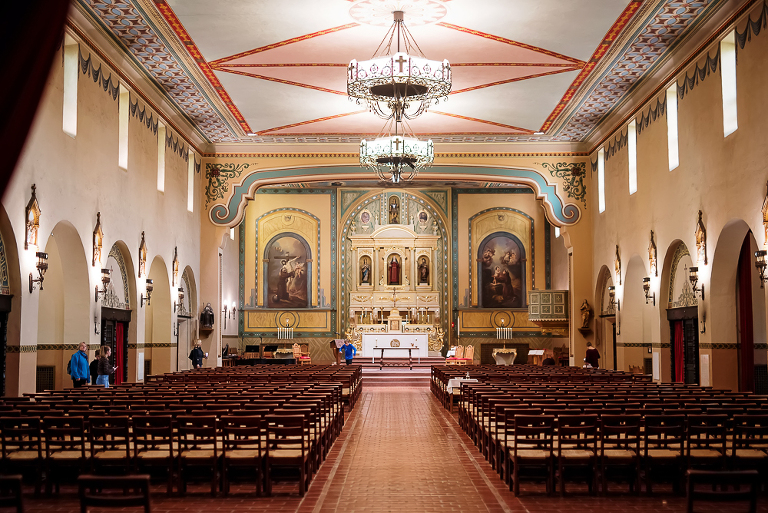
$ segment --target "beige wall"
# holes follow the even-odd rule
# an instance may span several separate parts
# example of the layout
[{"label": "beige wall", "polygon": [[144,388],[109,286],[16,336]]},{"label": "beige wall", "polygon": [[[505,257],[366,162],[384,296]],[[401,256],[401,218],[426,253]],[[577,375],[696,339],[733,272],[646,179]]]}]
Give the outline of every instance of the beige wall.
[{"label": "beige wall", "polygon": [[[719,69],[702,80],[678,102],[680,165],[672,171],[668,170],[667,117],[663,115],[638,135],[638,192],[630,196],[628,190],[628,155],[626,146],[605,163],[606,211],[593,217],[591,229],[594,235],[594,259],[591,263],[593,282],[603,264],[613,271],[616,244],[620,246],[623,285],[617,287],[617,297],[622,300],[622,322],[619,343],[646,343],[662,354],[662,379],[669,380],[669,329],[666,317],[667,300],[658,293],[667,288],[661,284],[668,248],[680,240],[686,244],[695,260],[697,211],[702,210],[707,233],[707,265],[698,261],[700,282],[707,289],[704,301],[699,300],[699,319],[706,315],[706,332],[700,335],[701,354],[712,354],[710,362],[718,362],[710,371],[713,386],[720,388],[737,388],[735,301],[735,274],[741,243],[748,229],[753,232],[759,246],[766,242],[761,216],[761,209],[766,192],[764,165],[768,152],[763,136],[768,105],[765,99],[765,82],[768,76],[765,60],[768,38],[762,34],[749,41],[743,51],[739,48],[737,70],[738,130],[727,137],[723,137],[722,91]],[[652,289],[657,295],[656,306],[645,305],[641,279],[649,274],[648,246],[651,229],[655,231],[659,258],[659,277],[652,277]],[[765,311],[756,313],[755,343],[765,348]],[[622,368],[637,364],[641,355],[626,348]],[[594,175],[589,195],[597,197],[597,181]],[[713,345],[729,344],[732,348],[711,350]],[[642,113],[657,102],[655,98],[642,107]],[[717,50],[716,43],[708,49],[712,56]],[[706,56],[703,52],[698,59],[700,66]],[[597,160],[597,151],[590,158]],[[682,72],[677,81],[682,84]]]}]

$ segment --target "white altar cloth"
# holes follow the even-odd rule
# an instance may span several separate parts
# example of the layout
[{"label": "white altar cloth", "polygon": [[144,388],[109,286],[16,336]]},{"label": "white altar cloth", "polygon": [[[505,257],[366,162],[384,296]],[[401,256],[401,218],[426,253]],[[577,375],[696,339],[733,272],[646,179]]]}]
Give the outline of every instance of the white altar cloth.
[{"label": "white altar cloth", "polygon": [[412,343],[415,347],[412,351],[412,357],[428,357],[428,338],[427,334],[398,333],[392,332],[388,333],[371,333],[362,335],[362,356],[370,358],[381,356],[381,351],[376,351],[375,347],[391,347],[391,342],[394,338],[400,341],[400,351],[394,350],[389,350],[385,351],[385,357],[408,358],[408,353],[407,349]]}]

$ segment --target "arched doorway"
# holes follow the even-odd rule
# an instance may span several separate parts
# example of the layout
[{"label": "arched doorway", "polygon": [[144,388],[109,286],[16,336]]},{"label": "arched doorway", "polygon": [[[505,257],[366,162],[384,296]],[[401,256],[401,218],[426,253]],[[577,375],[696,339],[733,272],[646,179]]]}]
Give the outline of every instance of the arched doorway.
[{"label": "arched doorway", "polygon": [[48,255],[48,267],[42,288],[34,293],[39,293],[38,322],[38,349],[37,356],[38,374],[37,388],[43,389],[52,386],[58,390],[73,385],[66,369],[67,363],[80,342],[89,342],[92,330],[91,307],[93,291],[90,287],[88,271],[89,264],[87,260],[81,239],[75,227],[67,221],[60,221],[53,229],[44,250]]},{"label": "arched doorway", "polygon": [[135,334],[136,330],[133,320],[133,313],[136,307],[135,282],[133,266],[129,251],[125,243],[121,241],[117,241],[110,250],[104,268],[109,269],[111,278],[105,293],[101,299],[101,346],[110,346],[112,364],[118,367],[110,381],[114,384],[119,384],[126,381],[135,381],[136,373],[135,365],[136,353],[135,343],[131,348],[130,340],[136,340]]},{"label": "arched doorway", "polygon": [[709,298],[711,314],[711,339],[712,385],[718,388],[746,391],[761,389],[766,369],[766,350],[754,350],[766,342],[765,292],[761,285],[754,263],[754,251],[758,250],[755,239],[747,223],[740,219],[734,219],[724,226],[719,236],[712,261],[711,290]]},{"label": "arched doorway", "polygon": [[[0,356],[2,368],[2,396],[19,396],[22,389],[20,382],[22,375],[35,375],[31,371],[35,365],[35,355],[31,352],[22,352],[20,336],[21,314],[21,285],[18,252],[15,237],[11,223],[4,208],[0,205]],[[30,391],[32,386],[22,387]],[[23,364],[25,371],[20,372]]]},{"label": "arched doorway", "polygon": [[[176,370],[189,370],[191,367],[191,362],[188,357],[192,349],[193,344],[197,337],[195,313],[197,310],[197,292],[194,274],[191,268],[188,265],[184,270],[176,294],[177,296],[174,305],[174,311],[177,317],[176,342],[177,346],[176,351],[176,357],[177,361],[176,366]],[[179,298],[183,293],[183,299]]]},{"label": "arched doorway", "polygon": [[[603,265],[599,271],[595,296],[595,345],[602,357],[601,363],[603,367],[616,369],[623,365],[623,351],[617,347],[616,318],[616,311],[615,304],[610,301],[609,287],[613,286],[612,276],[607,266]],[[581,366],[583,356],[578,354],[574,365]]]},{"label": "arched doorway", "polygon": [[[161,256],[156,256],[152,262],[148,276],[152,281],[153,289],[149,303],[144,303],[145,313],[145,357],[151,362],[148,366],[152,374],[158,374],[172,371],[176,368],[175,356],[176,352],[172,339],[172,310],[169,275],[166,265]],[[148,352],[146,348],[151,348]]]},{"label": "arched doorway", "polygon": [[662,321],[662,340],[669,340],[668,350],[662,352],[661,368],[663,381],[694,383],[700,383],[698,313],[698,299],[694,293],[689,278],[689,268],[694,265],[689,249],[682,241],[676,240],[669,247],[662,274],[662,285],[659,299],[664,308],[660,309],[665,317]]}]

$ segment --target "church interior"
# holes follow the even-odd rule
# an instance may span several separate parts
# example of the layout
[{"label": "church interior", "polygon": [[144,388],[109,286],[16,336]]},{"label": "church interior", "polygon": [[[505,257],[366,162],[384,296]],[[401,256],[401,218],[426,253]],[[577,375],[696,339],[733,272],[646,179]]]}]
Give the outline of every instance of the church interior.
[{"label": "church interior", "polygon": [[693,503],[701,511],[768,511],[768,305],[766,299],[768,232],[768,152],[763,133],[768,127],[768,0],[77,0],[61,1],[46,16],[33,5],[14,7],[7,26],[8,69],[0,125],[10,153],[0,172],[0,355],[2,366],[0,489],[23,499],[25,511],[76,508],[90,499],[155,508],[312,511],[499,511],[600,510],[681,511]]}]

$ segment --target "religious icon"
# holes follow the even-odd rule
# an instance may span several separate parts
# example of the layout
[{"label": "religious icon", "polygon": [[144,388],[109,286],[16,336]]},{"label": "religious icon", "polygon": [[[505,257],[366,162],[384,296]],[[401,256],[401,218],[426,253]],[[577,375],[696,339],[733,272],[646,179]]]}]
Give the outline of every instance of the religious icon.
[{"label": "religious icon", "polygon": [[387,285],[401,285],[401,264],[399,260],[397,254],[392,255],[388,264],[388,274]]},{"label": "religious icon", "polygon": [[366,256],[362,258],[361,262],[360,277],[360,283],[362,284],[371,285],[371,263],[370,258]]},{"label": "religious icon", "polygon": [[522,256],[523,252],[522,248],[516,240],[509,236],[503,235],[497,235],[484,242],[479,250],[480,270],[480,282],[482,289],[482,308],[520,308],[525,306],[524,301],[523,279],[525,270]]},{"label": "religious icon", "polygon": [[419,261],[418,270],[418,284],[429,284],[429,266],[428,261],[426,257],[421,257]]},{"label": "religious icon", "polygon": [[271,308],[309,308],[308,295],[308,282],[306,262],[308,257],[307,250],[301,240],[293,236],[285,236],[275,240],[268,250],[269,263],[267,271],[268,291],[267,306]]},{"label": "religious icon", "polygon": [[425,211],[421,211],[418,215],[420,225],[421,224],[426,224],[428,220],[428,216],[426,212]]},{"label": "religious icon", "polygon": [[391,196],[389,203],[389,224],[400,224],[400,204],[398,196]]},{"label": "religious icon", "polygon": [[363,225],[367,225],[369,223],[370,219],[370,213],[367,211],[363,211],[360,216],[360,220]]}]

